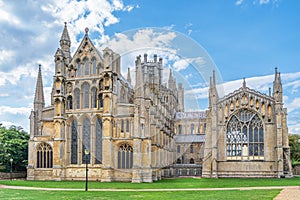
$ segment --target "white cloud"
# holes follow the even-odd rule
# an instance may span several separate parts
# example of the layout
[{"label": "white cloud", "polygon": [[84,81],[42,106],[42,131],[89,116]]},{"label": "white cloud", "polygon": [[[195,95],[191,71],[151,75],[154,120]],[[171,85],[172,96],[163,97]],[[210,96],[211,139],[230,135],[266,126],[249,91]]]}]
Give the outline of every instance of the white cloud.
[{"label": "white cloud", "polygon": [[249,1],[243,0],[236,0],[235,3],[235,5],[240,6],[245,4],[249,4],[247,3],[254,5],[264,5],[271,4],[277,6],[278,6],[278,2],[279,4],[278,0],[247,0]]},{"label": "white cloud", "polygon": [[293,124],[295,125],[290,125],[288,126],[289,130],[289,133],[294,134],[300,134],[300,124]]},{"label": "white cloud", "polygon": [[270,1],[271,0],[259,0],[259,4],[268,4]]},{"label": "white cloud", "polygon": [[0,115],[15,114],[19,114],[27,116],[29,116],[30,112],[32,109],[33,108],[25,107],[16,107],[4,106],[0,106]]},{"label": "white cloud", "polygon": [[100,39],[95,43],[102,43],[108,39],[108,37],[105,33],[105,27],[118,23],[120,19],[116,17],[113,13],[117,11],[122,11],[129,12],[138,6],[130,5],[124,5],[123,1],[119,0],[114,0],[111,2],[107,0],[97,0],[99,1],[91,0],[80,1],[58,0],[53,0],[52,2],[46,5],[42,6],[42,10],[49,13],[56,18],[54,24],[60,24],[64,21],[68,22],[70,36],[75,47],[78,42],[75,37],[84,32],[85,28],[88,27],[91,31],[96,32],[100,34]]},{"label": "white cloud", "polygon": [[202,57],[197,57],[195,58],[185,58],[179,59],[174,62],[173,66],[176,71],[184,70],[185,69],[191,64],[193,64],[199,66],[204,65],[206,63],[204,58]]},{"label": "white cloud", "polygon": [[297,97],[292,100],[292,101],[285,104],[285,107],[287,107],[288,111],[291,112],[297,109],[300,109],[300,97]]},{"label": "white cloud", "polygon": [[235,4],[237,5],[241,5],[243,2],[243,0],[237,0]]},{"label": "white cloud", "polygon": [[15,127],[22,126],[20,127],[25,128],[20,124],[16,124],[15,122],[7,121],[0,121],[0,124],[3,124],[1,125],[7,128],[11,127],[12,126],[17,126]]},{"label": "white cloud", "polygon": [[15,53],[14,51],[10,50],[0,50],[0,64],[4,62],[8,62],[9,61],[14,57]]},{"label": "white cloud", "polygon": [[11,9],[6,7],[8,6],[2,1],[0,1],[0,22],[5,22],[9,24],[16,25],[20,25],[21,23],[20,19],[14,15],[10,12],[4,9],[6,9],[10,10]]}]

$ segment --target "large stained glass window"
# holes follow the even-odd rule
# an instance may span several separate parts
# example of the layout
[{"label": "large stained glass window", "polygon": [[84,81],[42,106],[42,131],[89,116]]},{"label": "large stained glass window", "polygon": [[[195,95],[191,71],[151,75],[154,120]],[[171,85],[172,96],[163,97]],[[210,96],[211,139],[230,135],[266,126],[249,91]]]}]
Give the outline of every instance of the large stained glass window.
[{"label": "large stained glass window", "polygon": [[71,164],[77,164],[77,150],[78,140],[77,136],[78,138],[77,127],[77,121],[75,120],[73,120],[71,126]]},{"label": "large stained glass window", "polygon": [[91,152],[90,143],[90,131],[91,127],[90,124],[90,120],[87,118],[86,117],[83,121],[82,132],[82,163],[86,163],[86,159],[87,159],[87,163],[90,163],[90,154],[86,155],[84,153],[86,149],[90,152]]},{"label": "large stained glass window", "polygon": [[227,125],[226,138],[226,151],[227,159],[263,159],[264,153],[264,129],[262,121],[257,114],[246,109],[243,109],[231,117]]},{"label": "large stained glass window", "polygon": [[102,120],[99,118],[97,118],[96,125],[96,164],[101,164],[102,162]]}]

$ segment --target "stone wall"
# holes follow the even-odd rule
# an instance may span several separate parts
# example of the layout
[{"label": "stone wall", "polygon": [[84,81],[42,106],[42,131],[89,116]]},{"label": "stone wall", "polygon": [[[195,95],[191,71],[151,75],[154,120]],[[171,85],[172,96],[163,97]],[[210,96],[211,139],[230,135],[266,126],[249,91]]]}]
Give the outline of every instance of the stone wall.
[{"label": "stone wall", "polygon": [[300,165],[297,165],[293,167],[293,175],[300,175]]},{"label": "stone wall", "polygon": [[[26,172],[20,172],[18,173],[12,173],[12,179],[21,179],[26,178],[27,174]],[[0,176],[0,180],[3,179],[10,179],[11,177],[10,173],[2,173],[1,171]]]}]

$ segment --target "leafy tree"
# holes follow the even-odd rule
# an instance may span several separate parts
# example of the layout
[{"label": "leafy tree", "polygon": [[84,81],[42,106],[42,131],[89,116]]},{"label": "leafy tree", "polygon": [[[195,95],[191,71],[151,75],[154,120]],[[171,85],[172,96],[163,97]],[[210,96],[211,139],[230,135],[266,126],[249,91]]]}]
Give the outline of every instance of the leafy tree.
[{"label": "leafy tree", "polygon": [[291,153],[290,157],[291,155],[292,164],[300,164],[300,135],[296,134],[290,134],[289,137],[290,155]]},{"label": "leafy tree", "polygon": [[24,171],[26,170],[28,154],[28,143],[29,135],[20,127],[12,126],[9,128],[4,127],[0,122],[0,170],[3,171],[10,171],[10,161],[11,157],[13,160],[12,164],[13,168],[13,171]]}]

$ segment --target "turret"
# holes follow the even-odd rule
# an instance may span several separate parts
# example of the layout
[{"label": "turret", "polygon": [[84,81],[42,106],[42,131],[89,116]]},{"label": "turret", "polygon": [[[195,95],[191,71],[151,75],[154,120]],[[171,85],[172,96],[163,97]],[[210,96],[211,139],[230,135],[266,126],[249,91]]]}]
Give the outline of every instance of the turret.
[{"label": "turret", "polygon": [[174,75],[173,77],[172,69],[170,69],[168,83],[169,90],[170,89],[173,91],[175,91],[176,85],[176,81]]},{"label": "turret", "polygon": [[60,45],[61,49],[63,52],[65,57],[69,59],[71,58],[70,53],[71,42],[68,32],[67,28],[67,24],[65,21],[65,24],[62,35],[61,36]]},{"label": "turret", "polygon": [[216,104],[218,99],[218,94],[216,86],[215,75],[215,71],[213,71],[213,76],[211,77],[210,78],[209,96],[209,105],[210,107],[214,105],[212,104]]},{"label": "turret", "polygon": [[182,86],[182,83],[178,83],[178,112],[184,112],[184,90]]},{"label": "turret", "polygon": [[279,72],[278,73],[277,68],[275,68],[275,78],[273,82],[273,97],[274,97],[276,102],[281,103],[282,103],[282,89],[281,76]]},{"label": "turret", "polygon": [[130,68],[128,68],[127,78],[127,82],[131,84],[131,77],[130,72]]},{"label": "turret", "polygon": [[141,56],[137,56],[136,63],[136,78],[135,89],[135,93],[136,97],[144,97],[144,80],[143,71],[141,63]]}]

